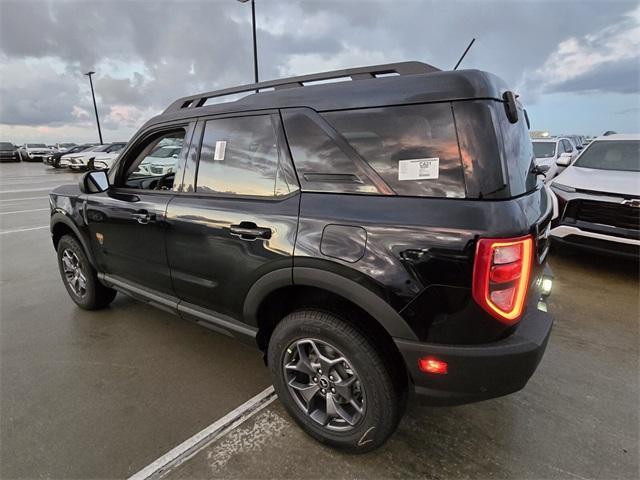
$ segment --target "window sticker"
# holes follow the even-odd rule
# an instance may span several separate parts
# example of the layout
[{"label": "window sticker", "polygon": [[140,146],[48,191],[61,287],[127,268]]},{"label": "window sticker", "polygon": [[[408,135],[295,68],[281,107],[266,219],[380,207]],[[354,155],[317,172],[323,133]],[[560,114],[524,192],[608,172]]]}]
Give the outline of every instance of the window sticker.
[{"label": "window sticker", "polygon": [[398,181],[415,180],[420,180],[439,179],[439,157],[435,157],[433,158],[426,158],[402,160],[398,161]]},{"label": "window sticker", "polygon": [[226,149],[227,142],[225,141],[216,141],[215,151],[214,156],[214,161],[224,161]]}]

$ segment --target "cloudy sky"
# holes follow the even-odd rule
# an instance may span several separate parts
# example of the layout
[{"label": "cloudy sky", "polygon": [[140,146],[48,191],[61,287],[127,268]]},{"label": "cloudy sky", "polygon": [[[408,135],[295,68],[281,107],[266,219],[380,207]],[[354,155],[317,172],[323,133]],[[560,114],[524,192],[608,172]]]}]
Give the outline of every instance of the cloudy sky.
[{"label": "cloudy sky", "polygon": [[[640,4],[636,1],[529,1],[289,0],[256,0],[260,75],[263,80],[340,68],[417,59],[445,69],[451,68],[472,37],[478,39],[461,67],[488,70],[504,78],[520,95],[529,112],[534,129],[549,129],[554,132],[597,134],[610,129],[622,132],[640,131]],[[63,1],[0,0],[0,141],[26,142],[97,141],[89,85],[82,73],[92,69],[105,141],[127,140],[145,120],[159,112],[179,96],[250,82],[252,78],[250,5],[231,0],[168,1]]]}]

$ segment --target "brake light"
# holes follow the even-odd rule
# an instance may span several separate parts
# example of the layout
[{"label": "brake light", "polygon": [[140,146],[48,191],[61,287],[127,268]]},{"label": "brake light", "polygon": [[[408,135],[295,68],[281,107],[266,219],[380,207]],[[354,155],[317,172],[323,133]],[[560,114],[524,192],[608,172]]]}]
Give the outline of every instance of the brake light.
[{"label": "brake light", "polygon": [[483,308],[502,323],[511,324],[516,322],[522,313],[529,284],[531,268],[533,245],[533,241],[531,236],[512,239],[482,239],[478,240],[474,265],[472,292],[474,300]]}]

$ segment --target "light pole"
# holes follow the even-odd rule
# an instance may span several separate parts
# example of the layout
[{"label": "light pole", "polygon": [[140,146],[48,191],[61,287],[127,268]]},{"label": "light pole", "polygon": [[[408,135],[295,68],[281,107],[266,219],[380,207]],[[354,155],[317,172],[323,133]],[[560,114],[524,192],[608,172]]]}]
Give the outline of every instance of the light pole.
[{"label": "light pole", "polygon": [[95,114],[97,125],[100,143],[102,146],[103,142],[101,131],[98,114],[97,107],[94,90],[92,80],[92,75],[96,73],[92,71],[88,72],[84,74],[89,77],[90,84],[94,107]]},{"label": "light pole", "polygon": [[[255,4],[254,0],[250,0],[251,1],[252,21],[253,43],[254,70],[254,80],[257,84],[259,80],[258,73],[258,65],[257,48],[256,31],[255,8]],[[236,0],[242,3],[247,3],[249,0]]]}]

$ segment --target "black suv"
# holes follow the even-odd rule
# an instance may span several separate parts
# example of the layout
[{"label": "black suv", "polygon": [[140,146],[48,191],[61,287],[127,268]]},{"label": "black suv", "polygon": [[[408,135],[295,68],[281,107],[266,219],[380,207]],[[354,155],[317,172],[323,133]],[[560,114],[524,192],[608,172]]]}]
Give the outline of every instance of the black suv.
[{"label": "black suv", "polygon": [[364,452],[380,446],[396,428],[409,393],[415,392],[434,405],[460,404],[504,395],[522,389],[542,359],[552,324],[544,299],[549,281],[544,279],[552,206],[535,167],[525,111],[499,78],[483,71],[443,71],[422,63],[412,62],[337,71],[262,83],[181,98],[142,127],[109,171],[87,172],[78,186],[61,186],[51,193],[51,230],[63,281],[71,298],[83,309],[105,308],[119,291],[262,349],[281,401],[295,420],[314,438],[347,451]]}]

